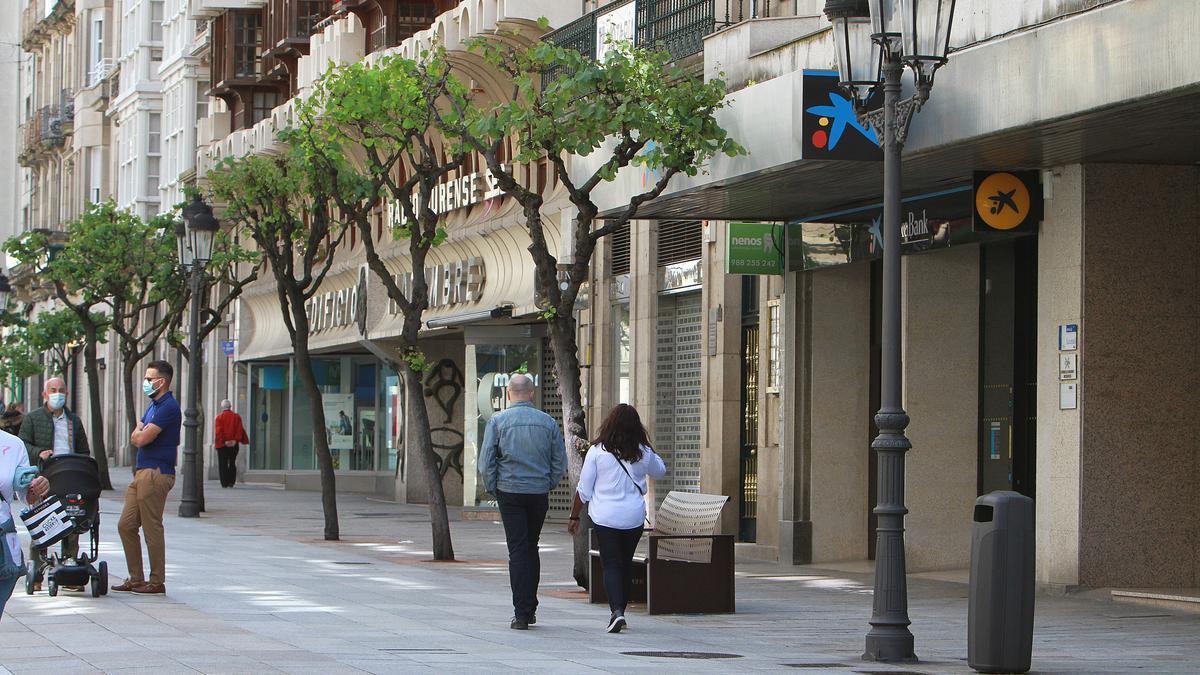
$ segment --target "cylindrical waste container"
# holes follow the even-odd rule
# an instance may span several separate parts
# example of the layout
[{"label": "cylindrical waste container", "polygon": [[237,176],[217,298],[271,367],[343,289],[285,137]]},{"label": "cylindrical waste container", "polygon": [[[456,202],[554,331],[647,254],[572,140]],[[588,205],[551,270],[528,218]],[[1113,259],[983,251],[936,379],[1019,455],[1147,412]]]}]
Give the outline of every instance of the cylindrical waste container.
[{"label": "cylindrical waste container", "polygon": [[968,630],[968,665],[977,671],[987,673],[1023,673],[1031,668],[1034,604],[1034,570],[1035,552],[1033,500],[1016,492],[997,491],[979,497],[975,504],[970,574]]}]

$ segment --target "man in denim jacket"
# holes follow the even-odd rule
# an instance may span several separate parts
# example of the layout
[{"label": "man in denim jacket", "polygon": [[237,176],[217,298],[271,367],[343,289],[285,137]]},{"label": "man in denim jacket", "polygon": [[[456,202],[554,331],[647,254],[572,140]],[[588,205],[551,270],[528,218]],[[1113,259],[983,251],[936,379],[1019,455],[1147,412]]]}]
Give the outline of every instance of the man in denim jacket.
[{"label": "man in denim jacket", "polygon": [[513,597],[514,615],[509,627],[521,630],[536,622],[537,590],[540,577],[539,537],[549,505],[548,494],[564,477],[568,465],[561,427],[552,417],[536,408],[532,403],[535,387],[531,377],[517,373],[509,379],[507,390],[508,407],[488,421],[479,457],[479,468],[486,490],[497,498],[508,544],[510,583]]}]

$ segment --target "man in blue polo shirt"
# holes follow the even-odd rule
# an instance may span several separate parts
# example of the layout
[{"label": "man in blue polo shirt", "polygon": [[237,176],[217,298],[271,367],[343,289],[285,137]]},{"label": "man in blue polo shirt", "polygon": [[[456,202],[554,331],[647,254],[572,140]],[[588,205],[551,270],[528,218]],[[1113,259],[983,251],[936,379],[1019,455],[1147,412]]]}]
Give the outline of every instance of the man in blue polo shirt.
[{"label": "man in blue polo shirt", "polygon": [[[166,361],[156,360],[148,364],[143,382],[143,391],[152,401],[129,439],[138,448],[134,478],[126,492],[124,508],[118,524],[118,530],[125,553],[129,576],[123,584],[111,588],[115,591],[132,592],[142,594],[165,594],[165,544],[163,518],[166,499],[175,482],[175,471],[182,418],[179,404],[169,389],[173,378],[173,368]],[[144,574],[139,528],[144,533],[151,571],[148,581]]]}]

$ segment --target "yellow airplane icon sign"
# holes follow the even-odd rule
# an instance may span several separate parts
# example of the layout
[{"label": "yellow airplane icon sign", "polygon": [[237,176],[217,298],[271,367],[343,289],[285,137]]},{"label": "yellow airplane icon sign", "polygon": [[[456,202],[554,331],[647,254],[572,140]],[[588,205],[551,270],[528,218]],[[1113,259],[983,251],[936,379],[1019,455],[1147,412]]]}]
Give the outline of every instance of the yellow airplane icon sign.
[{"label": "yellow airplane icon sign", "polygon": [[1016,229],[1030,220],[1032,202],[1030,189],[1025,180],[1012,173],[1005,172],[989,173],[981,180],[976,179],[975,200],[976,217],[990,228],[1004,231]]}]

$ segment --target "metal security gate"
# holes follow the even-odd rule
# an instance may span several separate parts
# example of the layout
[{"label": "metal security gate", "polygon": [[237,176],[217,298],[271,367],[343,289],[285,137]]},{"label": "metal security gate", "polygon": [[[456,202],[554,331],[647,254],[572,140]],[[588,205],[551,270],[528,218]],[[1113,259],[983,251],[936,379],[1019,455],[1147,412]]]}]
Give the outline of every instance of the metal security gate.
[{"label": "metal security gate", "polygon": [[684,295],[663,296],[659,299],[656,373],[657,405],[654,426],[651,433],[652,439],[667,465],[667,474],[655,493],[659,503],[669,490],[700,492],[700,430],[701,408],[700,385],[701,363],[701,297],[698,292]]},{"label": "metal security gate", "polygon": [[[563,412],[562,401],[558,388],[555,372],[555,356],[548,337],[542,339],[542,358],[541,393],[542,397],[541,406],[542,410],[553,417],[561,427],[563,419]],[[569,517],[573,495],[569,483],[569,478],[564,478],[557,487],[553,489],[549,495],[549,507],[548,518],[565,519]]]}]

